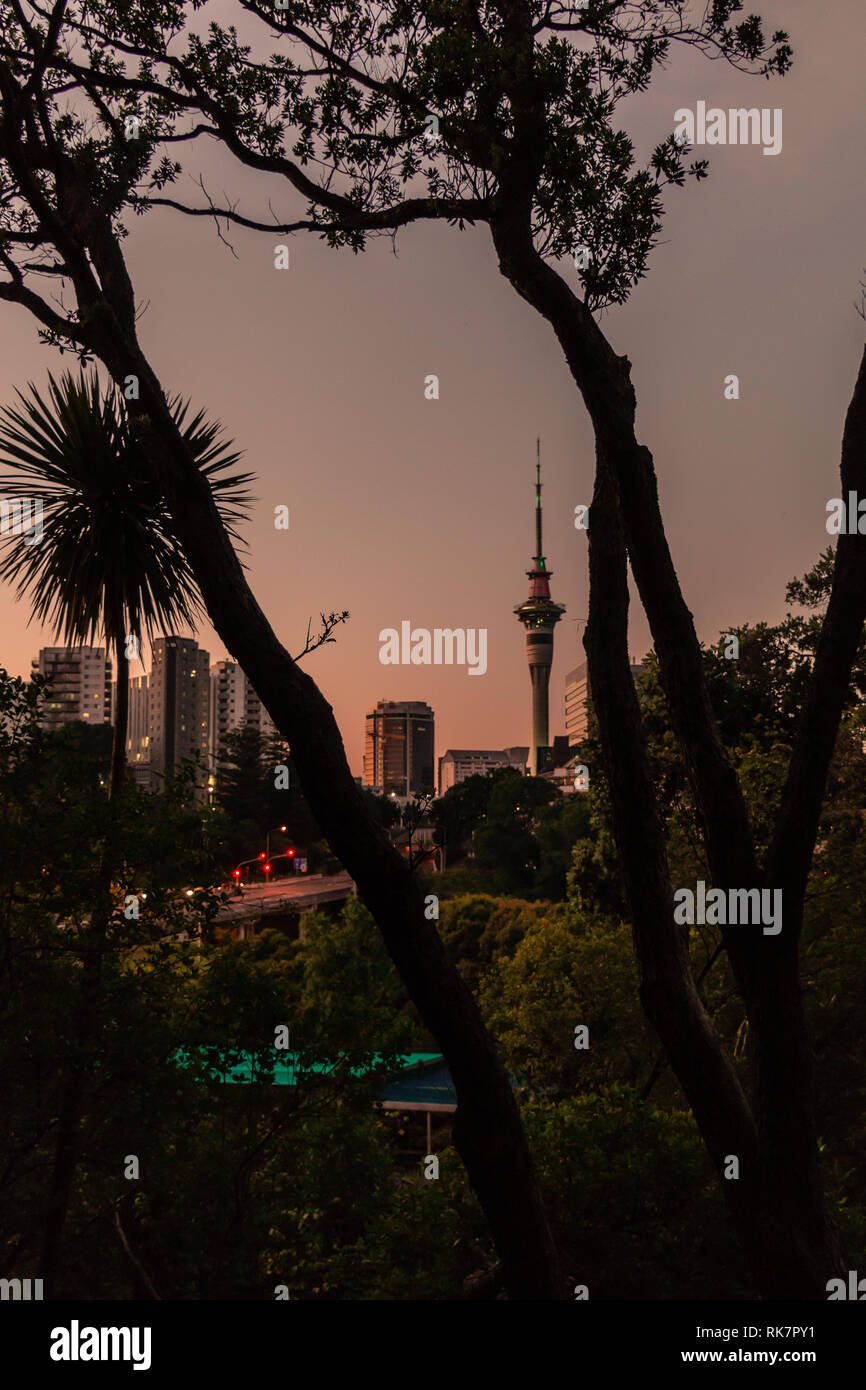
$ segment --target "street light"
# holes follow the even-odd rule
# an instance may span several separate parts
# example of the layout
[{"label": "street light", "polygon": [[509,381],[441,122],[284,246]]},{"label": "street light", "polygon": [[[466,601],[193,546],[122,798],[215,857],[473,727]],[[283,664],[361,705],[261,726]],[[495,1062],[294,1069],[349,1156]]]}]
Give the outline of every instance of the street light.
[{"label": "street light", "polygon": [[267,832],[266,841],[266,853],[265,858],[270,859],[270,836],[278,831],[286,834],[287,829],[287,825],[280,825],[273,828]]}]

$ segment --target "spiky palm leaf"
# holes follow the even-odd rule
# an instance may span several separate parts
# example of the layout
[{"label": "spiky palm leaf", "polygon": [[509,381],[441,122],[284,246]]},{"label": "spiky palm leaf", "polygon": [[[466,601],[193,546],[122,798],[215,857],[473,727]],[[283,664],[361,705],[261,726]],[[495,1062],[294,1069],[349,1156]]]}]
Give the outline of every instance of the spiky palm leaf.
[{"label": "spiky palm leaf", "polygon": [[[18,598],[30,597],[33,618],[49,626],[68,644],[87,644],[102,632],[117,662],[117,701],[109,795],[119,792],[124,779],[129,669],[125,659],[124,636],[146,634],[151,641],[157,626],[172,634],[181,624],[193,627],[204,607],[190,566],[172,529],[169,510],[150,476],[116,386],[102,392],[96,373],[66,373],[59,382],[49,375],[49,401],[30,383],[28,396],[16,391],[20,405],[0,410],[0,464],[14,471],[0,475],[0,497],[41,503],[41,539],[8,533],[0,537],[0,579],[14,581]],[[236,525],[245,518],[252,500],[247,488],[253,474],[233,471],[241,456],[223,439],[220,425],[199,412],[186,424],[189,404],[177,396],[170,404],[171,412],[210,490],[229,535],[239,541]]]},{"label": "spiky palm leaf", "polygon": [[[103,392],[96,375],[81,373],[78,379],[66,372],[59,383],[49,375],[49,402],[31,382],[26,396],[16,391],[21,406],[0,410],[0,464],[15,470],[0,476],[0,496],[42,502],[44,538],[34,545],[8,533],[0,539],[0,579],[15,581],[18,598],[30,597],[33,618],[49,626],[66,642],[90,643],[100,631],[114,647],[127,631],[152,637],[157,626],[171,633],[181,624],[192,626],[204,609],[188,562],[172,530],[167,506],[149,476],[116,387]],[[171,404],[172,413],[200,469],[210,483],[215,502],[229,533],[238,540],[236,525],[246,517],[252,499],[246,487],[254,475],[231,471],[242,456],[223,440],[220,424],[207,421],[201,410],[185,425],[189,405],[177,397]]]}]

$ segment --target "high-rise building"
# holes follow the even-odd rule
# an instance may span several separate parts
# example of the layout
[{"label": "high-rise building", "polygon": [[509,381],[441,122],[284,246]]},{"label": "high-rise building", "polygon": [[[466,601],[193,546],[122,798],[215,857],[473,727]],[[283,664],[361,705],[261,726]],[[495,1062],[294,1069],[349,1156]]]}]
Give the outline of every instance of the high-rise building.
[{"label": "high-rise building", "polygon": [[438,761],[438,796],[443,796],[447,790],[474,775],[488,775],[499,769],[513,768],[521,774],[525,774],[528,746],[501,750],[481,750],[449,749]]},{"label": "high-rise building", "polygon": [[44,647],[31,663],[33,671],[50,677],[51,681],[40,702],[41,723],[45,729],[54,730],[69,722],[83,721],[93,725],[109,723],[111,718],[111,663],[107,660],[105,649],[80,646]]},{"label": "high-rise building", "polygon": [[149,733],[150,766],[153,790],[159,790],[159,775],[176,769],[184,759],[199,754],[205,769],[207,764],[208,744],[209,654],[200,648],[194,639],[167,636],[154,639],[150,691]]},{"label": "high-rise building", "polygon": [[587,737],[590,708],[587,663],[583,662],[566,675],[565,690],[565,720],[566,734],[570,746],[574,747]]},{"label": "high-rise building", "polygon": [[212,773],[216,771],[224,751],[227,735],[246,722],[246,677],[240,666],[231,660],[223,660],[210,667],[209,680],[209,762]]},{"label": "high-rise building", "polygon": [[365,729],[364,785],[383,795],[392,796],[399,800],[408,800],[415,792],[434,792],[434,748],[435,734],[434,713],[429,705],[421,701],[397,702],[382,700],[366,714]]},{"label": "high-rise building", "polygon": [[211,667],[210,674],[209,754],[211,771],[216,772],[223,753],[227,735],[243,725],[254,727],[268,742],[276,736],[275,726],[241,667],[231,660],[221,660]]},{"label": "high-rise building", "polygon": [[[589,724],[593,714],[587,663],[583,662],[566,675],[565,692],[565,712],[566,736],[570,747],[575,747],[587,737],[589,730]],[[632,660],[630,667],[633,678],[645,669],[645,662]]]},{"label": "high-rise building", "polygon": [[531,776],[537,775],[549,757],[548,691],[553,655],[554,627],[565,611],[565,607],[553,601],[550,592],[550,578],[542,548],[542,521],[540,467],[540,440],[538,443],[535,520],[536,536],[536,551],[533,568],[527,572],[530,583],[528,599],[513,609],[526,630],[526,643],[532,693],[532,726],[529,763]]},{"label": "high-rise building", "polygon": [[246,679],[244,723],[257,729],[265,740],[271,740],[277,736],[276,726],[261,701],[248,679]]},{"label": "high-rise building", "polygon": [[126,762],[138,784],[146,790],[150,787],[150,677],[146,674],[129,678],[127,738],[126,743]]}]

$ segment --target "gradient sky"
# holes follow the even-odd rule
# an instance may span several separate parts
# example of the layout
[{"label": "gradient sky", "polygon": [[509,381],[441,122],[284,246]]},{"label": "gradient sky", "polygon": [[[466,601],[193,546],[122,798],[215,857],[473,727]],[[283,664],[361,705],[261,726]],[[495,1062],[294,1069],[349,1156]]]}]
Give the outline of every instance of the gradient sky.
[{"label": "gradient sky", "polygon": [[[529,742],[530,692],[522,632],[511,609],[525,597],[532,550],[535,438],[542,438],[545,540],[554,597],[568,608],[557,630],[551,690],[551,736],[564,731],[564,676],[583,656],[580,639],[587,610],[586,536],[573,528],[574,507],[592,496],[592,440],[587,416],[552,332],[498,273],[487,231],[419,224],[400,233],[396,250],[383,238],[359,257],[295,236],[288,273],[273,269],[274,237],[233,230],[234,260],[209,223],[159,211],[131,222],[126,252],[140,302],[149,304],[140,325],[143,346],[168,392],[180,391],[220,418],[258,476],[256,510],[248,528],[250,581],[282,642],[295,654],[303,646],[308,618],[335,608],[352,612],[337,641],[304,660],[337,714],[353,771],[360,775],[364,710],[379,699],[427,699],[436,711],[437,755],[452,747],[496,747]],[[786,580],[806,570],[827,544],[825,502],[837,493],[841,431],[863,346],[864,324],[853,310],[866,263],[862,119],[862,76],[866,15],[861,0],[837,0],[829,22],[812,0],[756,3],[769,28],[787,27],[795,50],[794,70],[784,79],[750,79],[683,49],[647,93],[619,109],[641,157],[674,128],[673,111],[697,104],[783,108],[783,152],[767,158],[756,145],[698,149],[710,162],[710,179],[669,192],[663,238],[630,302],[602,319],[607,336],[632,360],[640,439],[654,452],[668,541],[702,640],[711,641],[730,624],[781,617]],[[487,627],[488,674],[470,678],[465,669],[380,666],[378,632],[405,619],[420,627]],[[69,363],[38,343],[36,325],[23,308],[0,305],[0,405],[12,402],[15,388]],[[13,674],[25,674],[38,647],[51,643],[7,588],[0,590],[0,660]],[[267,215],[260,180],[213,153],[207,165],[211,193],[226,188],[250,214]],[[629,646],[639,656],[651,643],[635,596]],[[297,215],[298,202],[277,183],[268,186],[278,215]],[[216,660],[226,651],[205,625],[198,638]],[[273,508],[290,506],[291,530],[274,530]],[[724,400],[724,377],[739,375],[741,400]],[[424,377],[439,375],[440,400],[424,400]],[[246,24],[228,0],[218,10]]]}]

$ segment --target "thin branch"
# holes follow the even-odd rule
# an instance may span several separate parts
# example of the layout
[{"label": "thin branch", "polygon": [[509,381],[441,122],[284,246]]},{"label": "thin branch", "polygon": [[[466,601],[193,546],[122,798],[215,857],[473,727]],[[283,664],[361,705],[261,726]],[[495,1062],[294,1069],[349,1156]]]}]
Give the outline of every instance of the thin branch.
[{"label": "thin branch", "polygon": [[[170,198],[145,196],[138,200],[141,206],[165,206],[189,216],[208,216],[217,217],[249,229],[286,235],[298,231],[310,231],[325,234],[359,231],[392,231],[419,219],[446,219],[465,222],[469,225],[489,220],[490,208],[487,199],[406,199],[378,212],[353,211],[332,219],[304,219],[289,223],[265,223],[241,214],[231,207],[218,207],[213,204],[205,208],[191,207]],[[353,206],[345,199],[347,208]]]},{"label": "thin branch", "polygon": [[140,1261],[131,1248],[120,1219],[119,1207],[115,1207],[115,1225],[126,1253],[134,1267],[135,1267],[150,1293],[152,1298],[157,1301],[162,1301],[161,1296],[157,1291],[149,1275]]},{"label": "thin branch", "polygon": [[[81,325],[75,324],[55,311],[38,295],[24,285],[20,278],[20,272],[16,266],[11,281],[0,281],[0,300],[22,304],[51,332],[69,338],[92,353],[93,349],[90,336]],[[6,257],[0,250],[0,260],[9,268]]]},{"label": "thin branch", "polygon": [[291,659],[296,663],[325,643],[336,642],[336,638],[330,635],[337,626],[348,620],[350,613],[346,610],[341,613],[331,612],[328,616],[321,612],[320,617],[322,625],[321,631],[315,638],[311,638],[311,628],[312,618],[308,620],[307,636],[304,649],[296,656]]}]

